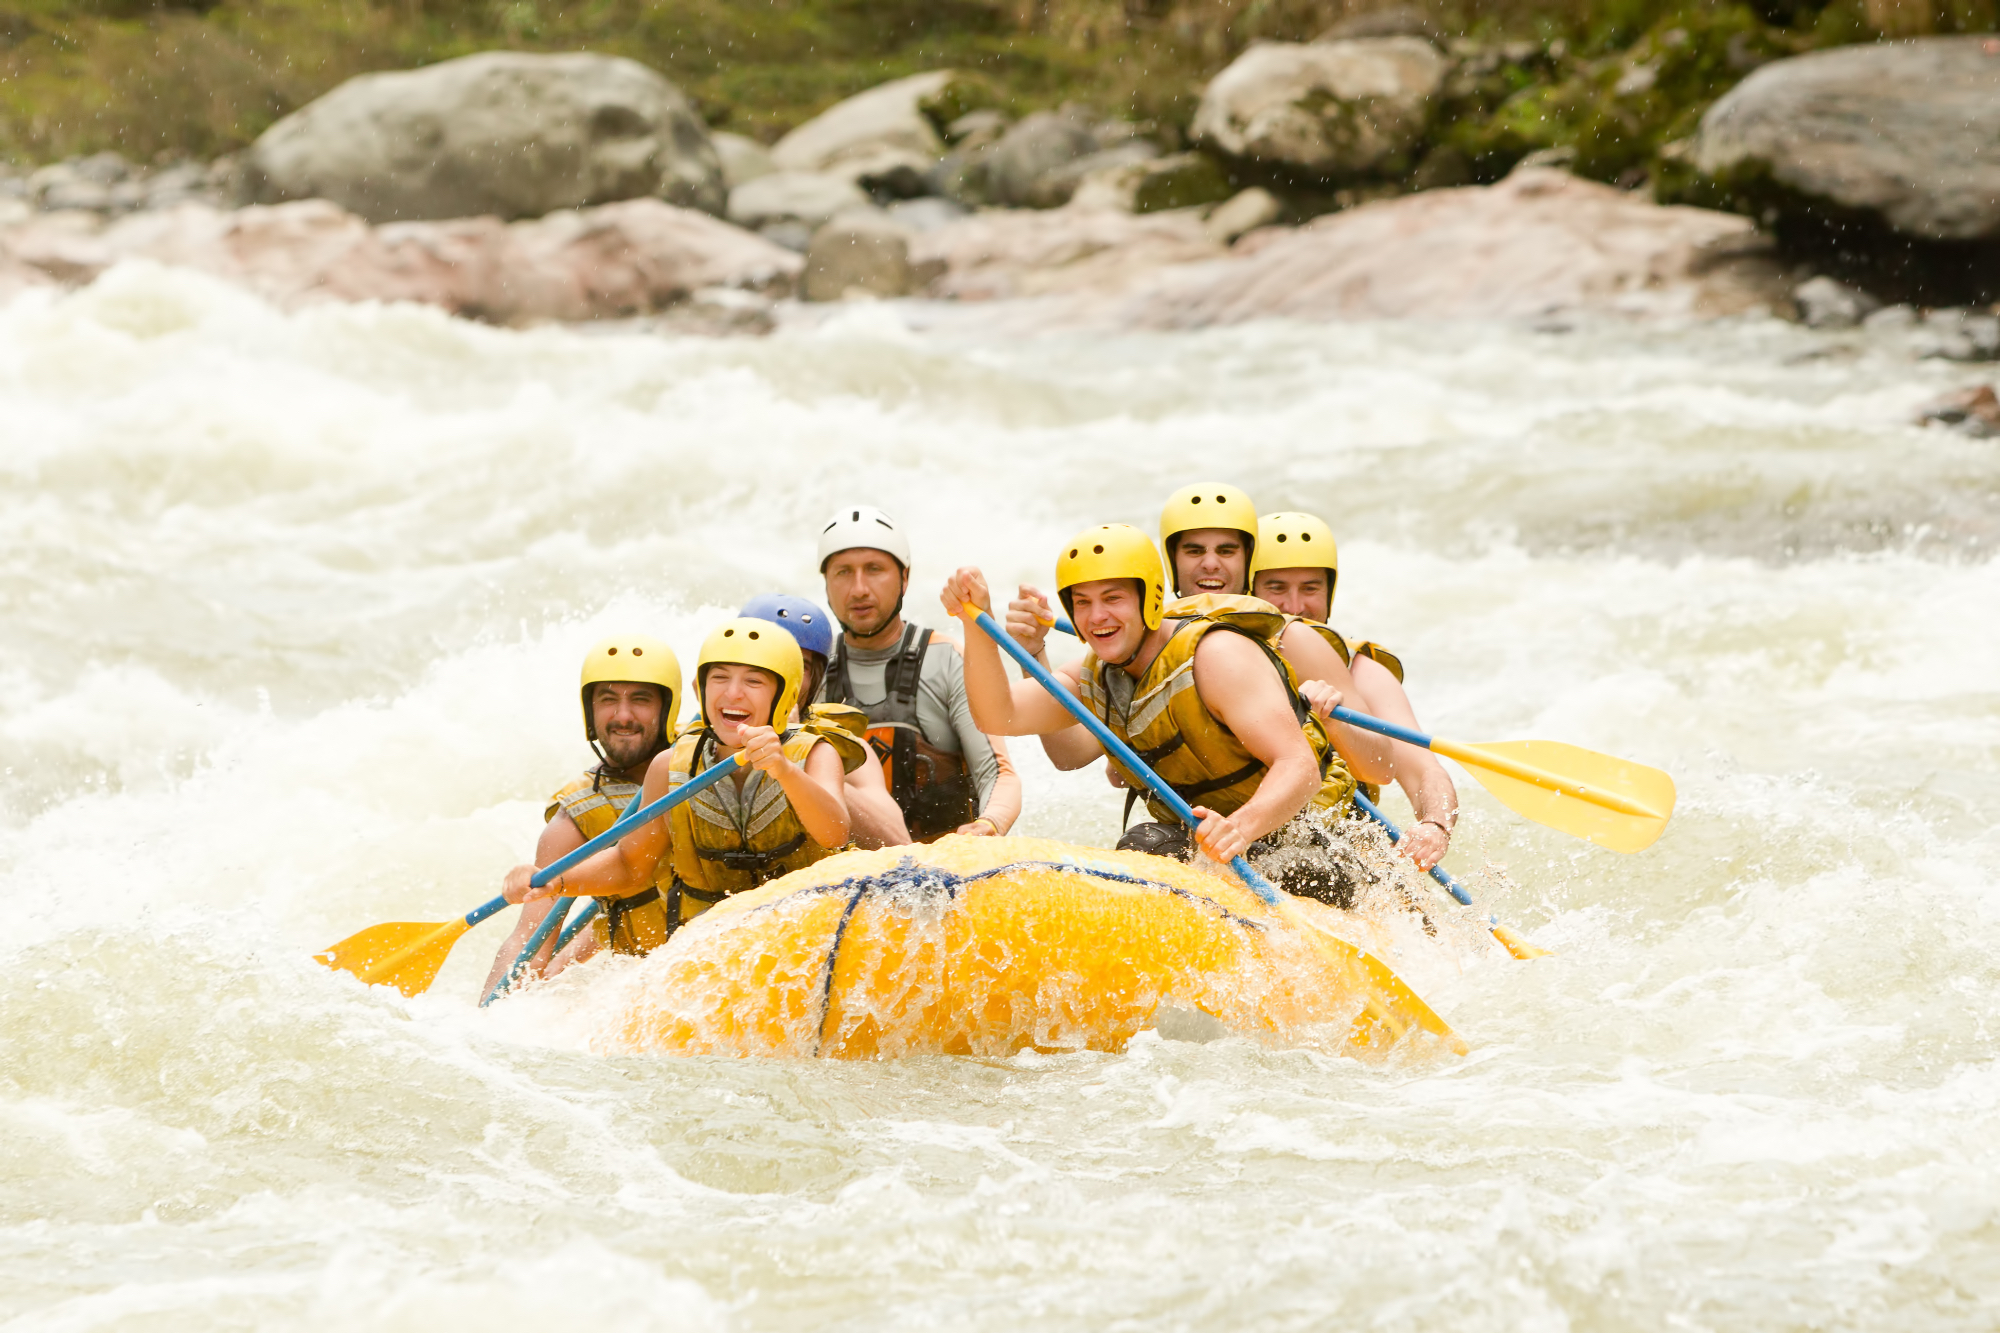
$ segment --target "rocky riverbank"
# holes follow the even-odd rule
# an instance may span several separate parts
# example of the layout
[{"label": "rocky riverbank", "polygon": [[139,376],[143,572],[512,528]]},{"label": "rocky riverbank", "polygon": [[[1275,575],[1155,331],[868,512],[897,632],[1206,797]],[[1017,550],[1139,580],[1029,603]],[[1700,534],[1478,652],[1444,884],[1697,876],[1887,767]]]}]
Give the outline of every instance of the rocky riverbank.
[{"label": "rocky riverbank", "polygon": [[[1576,310],[1703,317],[1761,311],[1823,324],[1853,323],[1897,301],[1976,308],[2000,298],[2000,38],[1936,38],[1767,60],[1622,184],[1584,179],[1581,151],[1502,151],[1467,137],[1464,101],[1497,66],[1489,53],[1438,41],[1391,14],[1370,31],[1252,47],[1204,87],[1185,140],[1077,103],[1012,118],[978,77],[946,68],[891,81],[833,106],[770,144],[707,128],[682,92],[655,71],[620,57],[499,52],[353,80],[275,124],[241,155],[144,172],[108,154],[0,179],[0,292],[85,281],[124,259],[202,268],[290,305],[315,300],[414,300],[497,323],[600,319],[691,308],[696,326],[764,328],[767,302],[916,296],[960,301],[1059,296],[1070,314],[1158,328],[1262,318],[1536,317]],[[1987,348],[1982,311],[1970,310],[1967,347]]]}]

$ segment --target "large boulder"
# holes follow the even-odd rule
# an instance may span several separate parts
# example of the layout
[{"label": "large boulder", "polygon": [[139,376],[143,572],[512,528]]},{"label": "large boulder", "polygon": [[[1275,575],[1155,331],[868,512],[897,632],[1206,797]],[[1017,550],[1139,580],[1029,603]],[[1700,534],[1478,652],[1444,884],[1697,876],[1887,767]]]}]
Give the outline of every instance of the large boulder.
[{"label": "large boulder", "polygon": [[684,96],[657,73],[629,59],[587,54],[543,55],[493,51],[414,70],[358,76],[272,126],[247,152],[245,186],[256,203],[323,197],[373,223],[493,215],[507,220],[643,197],[720,214],[725,198],[721,168],[706,131]]},{"label": "large boulder", "polygon": [[51,281],[72,284],[90,280],[123,259],[143,259],[208,272],[288,307],[327,301],[410,301],[496,322],[578,321],[640,314],[670,308],[709,288],[782,295],[791,289],[802,267],[798,256],[701,212],[641,199],[508,224],[490,216],[374,226],[324,200],[224,211],[193,204],[158,212],[135,214],[101,231],[82,232],[47,218],[0,234],[0,286],[15,268],[38,270]]},{"label": "large boulder", "polygon": [[1266,43],[1253,46],[1209,82],[1190,128],[1198,143],[1242,165],[1250,174],[1299,183],[1332,183],[1364,177],[1402,175],[1422,141],[1433,101],[1448,71],[1448,62],[1433,44],[1410,36],[1304,44]]},{"label": "large boulder", "polygon": [[1790,276],[1749,220],[1730,213],[1659,205],[1621,190],[1545,168],[1524,168],[1494,186],[1438,190],[1375,203],[1327,216],[1297,230],[1269,228],[1244,238],[1226,260],[1154,274],[1120,313],[1120,322],[1152,327],[1195,327],[1277,317],[1316,321],[1395,318],[1532,318],[1567,312],[1620,312],[1638,315],[1720,315],[1787,308]]},{"label": "large boulder", "polygon": [[782,137],[771,151],[780,170],[837,175],[860,183],[919,181],[943,153],[945,145],[922,108],[925,101],[939,94],[957,77],[954,71],[939,69],[878,86],[839,103]]},{"label": "large boulder", "polygon": [[1838,48],[1776,62],[1758,69],[1705,113],[1693,148],[1696,169],[1753,205],[1788,212],[1844,213],[1914,239],[1937,242],[2000,241],[2000,39],[1968,36]]}]

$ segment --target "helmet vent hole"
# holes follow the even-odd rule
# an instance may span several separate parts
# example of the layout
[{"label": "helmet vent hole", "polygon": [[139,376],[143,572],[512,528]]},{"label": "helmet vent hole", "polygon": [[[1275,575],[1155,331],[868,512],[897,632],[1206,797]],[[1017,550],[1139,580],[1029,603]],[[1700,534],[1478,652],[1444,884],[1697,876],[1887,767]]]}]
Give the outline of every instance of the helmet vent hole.
[{"label": "helmet vent hole", "polygon": [[1076,558],[1079,553],[1076,548],[1072,548],[1069,553],[1070,558]]},{"label": "helmet vent hole", "polygon": [[615,656],[619,650],[615,647],[612,647],[607,650],[607,656]]},{"label": "helmet vent hole", "polygon": [[[1312,539],[1310,533],[1301,533],[1301,542],[1308,542]],[[1282,535],[1279,540],[1283,540]]]},{"label": "helmet vent hole", "polygon": [[733,637],[736,631],[732,628],[724,631],[723,637],[727,638],[729,637]]},{"label": "helmet vent hole", "polygon": [[1227,504],[1226,497],[1219,495],[1216,498],[1216,503],[1221,504]]},{"label": "helmet vent hole", "polygon": [[749,631],[747,637],[753,640],[759,639],[761,635],[756,631]]},{"label": "helmet vent hole", "polygon": [[1093,554],[1104,554],[1104,548],[1101,544],[1093,546]]},{"label": "helmet vent hole", "polygon": [[1276,536],[1276,542],[1281,543],[1287,541],[1287,535],[1282,533],[1281,533]]},{"label": "helmet vent hole", "polygon": [[1199,496],[1193,496],[1190,501],[1191,504],[1198,504],[1202,503],[1203,497]]}]

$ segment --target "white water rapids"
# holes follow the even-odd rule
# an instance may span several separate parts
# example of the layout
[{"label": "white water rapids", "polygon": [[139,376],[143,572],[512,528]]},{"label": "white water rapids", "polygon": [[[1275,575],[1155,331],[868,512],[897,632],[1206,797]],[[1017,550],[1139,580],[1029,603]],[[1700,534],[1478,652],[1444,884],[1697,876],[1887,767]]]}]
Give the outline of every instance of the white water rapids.
[{"label": "white water rapids", "polygon": [[[1988,1329],[2000,1323],[2000,1076],[1988,1023],[1999,1001],[2000,445],[1907,425],[1915,405],[1978,378],[1886,333],[1825,335],[1767,322],[1693,327],[1274,326],[1145,338],[913,334],[882,307],[756,342],[488,329],[412,308],[327,307],[287,316],[204,278],[142,266],[0,310],[0,802],[0,1326],[35,1330],[140,1329]],[[1462,780],[1468,811],[1449,864],[1556,958],[1483,958],[1424,989],[1474,1048],[1467,1059],[1369,1066],[1302,1050],[1143,1036],[1125,1053],[864,1064],[593,1057],[561,985],[481,1012],[473,997],[506,918],[467,936],[431,993],[413,1002],[315,965],[311,952],[372,922],[463,913],[531,850],[546,794],[585,766],[574,679],[583,647],[615,626],[654,630],[690,654],[717,615],[760,590],[815,592],[812,527],[840,502],[878,501],[915,533],[914,613],[941,624],[935,591],[951,564],[1046,584],[1059,540],[1089,522],[1153,523],[1167,491],[1205,477],[1239,481],[1264,507],[1318,510],[1343,538],[1337,625],[1400,650],[1420,714],[1443,736],[1560,739],[1666,767],[1680,783],[1679,814],[1655,848],[1622,858],[1526,823]],[[1108,844],[1119,804],[1095,773],[1057,778],[1027,743],[1024,831]]]}]

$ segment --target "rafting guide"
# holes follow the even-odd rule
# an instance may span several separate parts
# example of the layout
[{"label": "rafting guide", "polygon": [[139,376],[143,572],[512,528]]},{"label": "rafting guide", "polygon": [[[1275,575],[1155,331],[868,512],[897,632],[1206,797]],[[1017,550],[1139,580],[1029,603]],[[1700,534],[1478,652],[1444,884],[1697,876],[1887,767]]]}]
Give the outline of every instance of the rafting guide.
[{"label": "rafting guide", "polygon": [[856,506],[837,512],[822,526],[817,549],[828,603],[843,628],[825,676],[824,701],[859,709],[867,718],[866,736],[880,757],[892,795],[914,840],[929,841],[953,832],[977,836],[1004,836],[1020,810],[1020,786],[1002,742],[981,732],[967,705],[962,658],[953,642],[903,618],[911,555],[907,537],[889,516],[876,507]]}]

